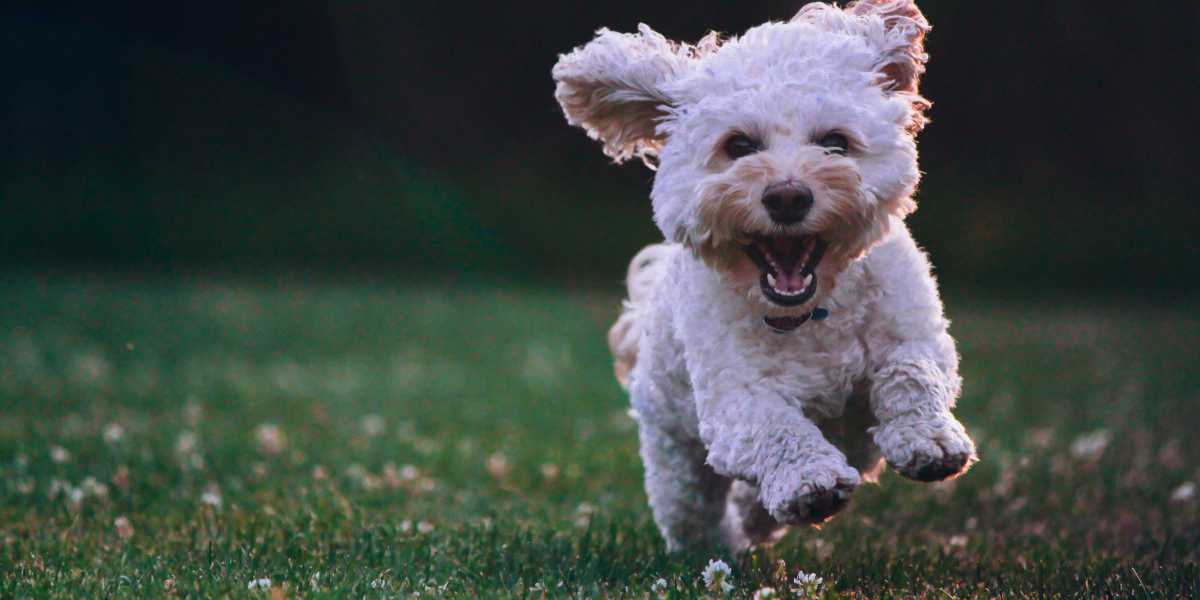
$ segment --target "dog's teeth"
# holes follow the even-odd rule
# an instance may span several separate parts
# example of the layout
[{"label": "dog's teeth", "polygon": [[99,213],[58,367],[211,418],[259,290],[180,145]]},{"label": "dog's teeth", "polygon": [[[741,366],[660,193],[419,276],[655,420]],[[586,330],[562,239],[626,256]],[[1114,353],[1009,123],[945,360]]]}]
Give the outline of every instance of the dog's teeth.
[{"label": "dog's teeth", "polygon": [[813,276],[813,275],[814,274],[810,273],[806,275],[803,281],[804,286],[806,287],[811,284]]},{"label": "dog's teeth", "polygon": [[776,287],[776,279],[774,275],[768,272],[767,276],[767,280],[769,285],[773,287]]}]

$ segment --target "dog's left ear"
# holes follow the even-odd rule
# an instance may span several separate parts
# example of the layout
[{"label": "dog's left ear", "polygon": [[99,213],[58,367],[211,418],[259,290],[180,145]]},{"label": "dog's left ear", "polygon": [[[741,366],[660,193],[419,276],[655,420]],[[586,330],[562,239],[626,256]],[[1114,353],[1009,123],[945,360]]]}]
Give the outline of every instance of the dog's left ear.
[{"label": "dog's left ear", "polygon": [[805,21],[827,29],[863,36],[880,57],[876,68],[880,76],[879,82],[887,92],[906,96],[912,107],[911,120],[907,128],[912,134],[920,131],[927,122],[924,112],[931,104],[918,93],[919,78],[924,71],[928,56],[924,51],[924,37],[930,29],[929,24],[913,0],[854,0],[842,10],[830,5],[814,2],[803,7],[792,21]]},{"label": "dog's left ear", "polygon": [[676,101],[668,90],[669,84],[688,71],[698,62],[703,48],[672,42],[642,23],[637,34],[621,34],[602,28],[592,41],[568,54],[561,55],[552,72],[556,85],[556,96],[570,124],[584,128],[591,137],[604,143],[604,153],[620,162],[637,155],[645,160],[655,155],[666,138],[658,132],[658,124],[667,113],[665,109],[675,105]]},{"label": "dog's left ear", "polygon": [[880,69],[888,84],[888,90],[917,93],[919,78],[924,71],[928,56],[924,51],[923,42],[930,25],[913,0],[856,0],[847,5],[846,11],[854,16],[867,17],[868,21],[881,20],[883,26],[882,31],[870,26],[866,32],[870,40],[883,51],[885,60]]}]

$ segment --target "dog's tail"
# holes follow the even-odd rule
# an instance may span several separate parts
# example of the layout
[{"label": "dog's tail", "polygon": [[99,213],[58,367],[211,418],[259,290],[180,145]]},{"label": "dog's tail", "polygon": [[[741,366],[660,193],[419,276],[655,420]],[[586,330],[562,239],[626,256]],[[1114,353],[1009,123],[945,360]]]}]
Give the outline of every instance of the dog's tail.
[{"label": "dog's tail", "polygon": [[623,311],[608,333],[608,342],[615,359],[614,368],[617,380],[623,388],[628,389],[629,376],[636,362],[637,352],[644,325],[642,317],[651,297],[670,261],[668,259],[681,247],[677,244],[660,243],[645,247],[634,257],[629,267],[626,280],[629,298],[623,304]]}]

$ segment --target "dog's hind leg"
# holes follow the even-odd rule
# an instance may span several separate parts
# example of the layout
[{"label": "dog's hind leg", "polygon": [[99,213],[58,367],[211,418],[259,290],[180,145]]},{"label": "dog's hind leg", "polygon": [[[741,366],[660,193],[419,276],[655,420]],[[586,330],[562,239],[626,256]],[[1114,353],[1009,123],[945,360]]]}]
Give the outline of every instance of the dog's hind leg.
[{"label": "dog's hind leg", "polygon": [[770,546],[778,542],[786,532],[787,526],[778,522],[762,504],[759,487],[743,480],[733,480],[728,498],[725,520],[726,546],[735,551],[740,551],[753,546]]},{"label": "dog's hind leg", "polygon": [[731,480],[715,473],[705,462],[706,451],[699,441],[687,439],[680,435],[643,423],[640,428],[641,452],[645,467],[646,489],[654,518],[666,541],[668,550],[673,552],[685,549],[710,549],[730,546],[722,525]]}]

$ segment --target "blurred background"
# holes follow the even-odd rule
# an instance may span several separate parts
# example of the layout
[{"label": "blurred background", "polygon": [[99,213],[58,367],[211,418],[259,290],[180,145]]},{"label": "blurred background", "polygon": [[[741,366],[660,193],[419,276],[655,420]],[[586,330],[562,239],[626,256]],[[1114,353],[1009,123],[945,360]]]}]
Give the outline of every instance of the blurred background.
[{"label": "blurred background", "polygon": [[[550,70],[558,54],[587,41],[600,25],[629,32],[642,20],[673,39],[696,40],[711,28],[733,34],[769,19],[787,19],[804,1],[564,2],[483,3],[298,0],[248,3],[217,0],[201,3],[15,2],[4,8],[0,52],[6,86],[1,110],[0,263],[15,269],[61,268],[144,271],[344,269],[450,280],[485,277],[616,284],[637,247],[657,240],[647,198],[652,174],[638,163],[614,167],[580,129],[568,128],[553,98]],[[921,6],[934,27],[923,91],[935,103],[920,142],[925,176],[911,224],[949,288],[1175,292],[1196,290],[1200,267],[1194,233],[1200,224],[1196,190],[1198,12],[1193,2],[925,0]]]}]

